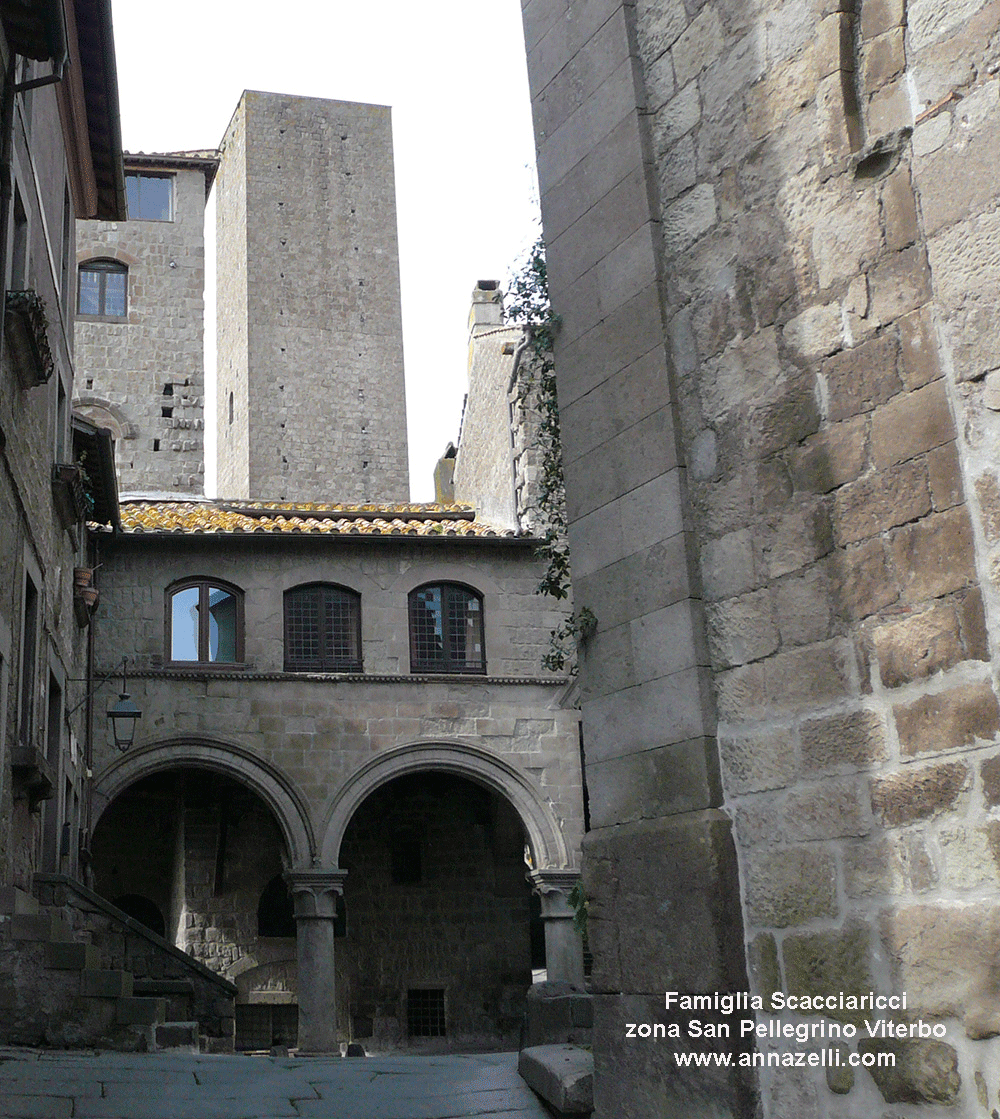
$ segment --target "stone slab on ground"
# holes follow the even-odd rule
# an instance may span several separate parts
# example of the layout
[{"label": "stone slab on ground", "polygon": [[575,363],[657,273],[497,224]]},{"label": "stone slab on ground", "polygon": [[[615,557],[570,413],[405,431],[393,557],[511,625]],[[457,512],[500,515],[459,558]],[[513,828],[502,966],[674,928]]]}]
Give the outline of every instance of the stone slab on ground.
[{"label": "stone slab on ground", "polygon": [[381,1057],[348,1060],[337,1057],[289,1058],[204,1055],[96,1053],[0,1048],[0,1119],[285,1119],[486,1119],[547,1119],[547,1112],[517,1073],[517,1053],[495,1054]]},{"label": "stone slab on ground", "polygon": [[593,1109],[593,1053],[572,1045],[545,1045],[523,1049],[519,1056],[518,1071],[527,1084],[562,1115],[589,1115]]}]

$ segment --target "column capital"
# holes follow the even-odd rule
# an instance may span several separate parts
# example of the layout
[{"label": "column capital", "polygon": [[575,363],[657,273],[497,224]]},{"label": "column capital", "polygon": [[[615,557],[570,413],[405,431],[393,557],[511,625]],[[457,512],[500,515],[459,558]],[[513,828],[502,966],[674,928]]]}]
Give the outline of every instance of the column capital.
[{"label": "column capital", "polygon": [[296,919],[304,918],[335,919],[337,898],[343,894],[345,882],[348,872],[338,868],[306,868],[289,870],[284,877],[294,900],[294,910]]},{"label": "column capital", "polygon": [[542,918],[573,918],[574,910],[569,901],[569,895],[580,880],[580,870],[562,868],[560,869],[542,869],[530,871],[526,878],[532,883],[533,891],[541,898]]}]

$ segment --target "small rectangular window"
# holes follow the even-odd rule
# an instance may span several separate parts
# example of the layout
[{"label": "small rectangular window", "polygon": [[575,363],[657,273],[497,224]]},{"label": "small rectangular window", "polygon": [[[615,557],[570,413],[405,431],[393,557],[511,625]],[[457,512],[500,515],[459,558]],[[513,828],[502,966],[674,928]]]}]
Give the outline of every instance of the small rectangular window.
[{"label": "small rectangular window", "polygon": [[442,1037],[446,1035],[445,989],[410,989],[407,993],[407,1027],[409,1037]]},{"label": "small rectangular window", "polygon": [[19,739],[23,746],[32,746],[34,730],[34,712],[36,691],[38,623],[39,607],[38,592],[31,578],[25,575],[24,598],[22,617],[21,654],[21,700],[19,714]]},{"label": "small rectangular window", "polygon": [[128,213],[128,220],[173,221],[173,175],[156,175],[132,172],[125,175]]}]

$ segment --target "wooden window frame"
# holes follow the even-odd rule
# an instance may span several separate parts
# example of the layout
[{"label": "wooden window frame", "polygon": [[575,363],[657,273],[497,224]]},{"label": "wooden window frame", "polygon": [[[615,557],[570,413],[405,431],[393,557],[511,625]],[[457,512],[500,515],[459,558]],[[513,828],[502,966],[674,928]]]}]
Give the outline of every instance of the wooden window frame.
[{"label": "wooden window frame", "polygon": [[[124,322],[128,320],[129,302],[129,267],[122,262],[111,258],[92,258],[80,263],[77,268],[76,318],[86,321]],[[98,303],[100,310],[96,313],[87,313],[81,310],[81,277],[85,273],[100,275],[99,298]],[[123,275],[125,279],[124,304],[123,314],[112,314],[107,312],[106,301],[107,296],[106,279],[108,275]]]},{"label": "wooden window frame", "polygon": [[[363,669],[363,657],[361,615],[361,595],[350,587],[326,582],[312,582],[287,589],[283,595],[284,671],[300,673],[361,673]],[[289,653],[292,643],[290,631],[291,625],[289,606],[294,596],[299,594],[314,593],[322,600],[322,595],[328,591],[335,592],[348,605],[351,616],[349,620],[357,656],[350,660],[327,659],[322,656],[313,661],[297,660],[290,657]],[[320,634],[320,644],[322,648],[325,626],[322,610],[318,610]]]},{"label": "wooden window frame", "polygon": [[[224,580],[211,577],[189,577],[169,585],[165,593],[165,664],[174,667],[196,666],[211,669],[225,669],[244,663],[244,592],[238,587]],[[235,659],[231,661],[213,660],[208,659],[210,626],[208,604],[208,596],[210,588],[221,590],[233,596],[236,604],[235,637]],[[172,617],[173,613],[173,599],[179,593],[194,587],[199,588],[198,660],[174,660],[172,655],[173,649]]]},{"label": "wooden window frame", "polygon": [[[411,590],[408,597],[408,621],[410,664],[410,674],[482,675],[486,674],[485,622],[483,597],[480,592],[466,584],[449,581],[432,581],[419,585]],[[468,599],[478,601],[480,658],[478,663],[470,663],[467,658],[459,665],[450,658],[449,650],[451,629],[449,596],[455,592],[459,592]],[[416,610],[419,594],[431,588],[441,588],[442,618],[442,655],[440,661],[431,661],[418,655],[416,624]]]}]

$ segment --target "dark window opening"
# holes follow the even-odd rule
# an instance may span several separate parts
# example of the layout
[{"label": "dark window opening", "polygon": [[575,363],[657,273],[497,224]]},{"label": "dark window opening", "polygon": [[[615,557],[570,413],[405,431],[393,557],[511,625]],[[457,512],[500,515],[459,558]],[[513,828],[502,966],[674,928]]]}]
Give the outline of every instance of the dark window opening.
[{"label": "dark window opening", "polygon": [[128,270],[126,266],[114,260],[92,260],[81,264],[78,271],[78,292],[77,311],[79,315],[124,319],[127,315],[127,284]]},{"label": "dark window opening", "polygon": [[297,1003],[281,1004],[237,1004],[235,1008],[236,1026],[235,1048],[239,1051],[268,1050],[273,1046],[293,1047],[297,1044],[298,1008]]},{"label": "dark window opening", "polygon": [[173,414],[173,408],[171,407],[165,406],[161,408],[161,414],[162,418],[171,418]]},{"label": "dark window opening", "polygon": [[476,592],[457,584],[444,583],[422,586],[409,595],[410,672],[445,673],[486,673],[484,645],[482,599]]},{"label": "dark window opening", "polygon": [[262,892],[257,909],[257,925],[258,937],[294,937],[296,933],[293,900],[282,875],[278,875],[271,880]]},{"label": "dark window opening", "polygon": [[173,383],[165,383],[163,389],[162,395],[167,396],[173,396],[173,392],[174,388]]},{"label": "dark window opening", "polygon": [[21,687],[21,701],[19,715],[19,738],[23,746],[32,746],[34,731],[34,714],[37,666],[38,593],[32,580],[26,575],[22,616]]},{"label": "dark window opening", "polygon": [[124,913],[149,929],[160,937],[165,937],[166,931],[165,919],[162,912],[156,904],[148,898],[137,894],[127,894],[114,899],[112,904]]},{"label": "dark window opening", "polygon": [[153,439],[153,445],[152,450],[157,453],[160,449],[160,439]]},{"label": "dark window opening", "polygon": [[173,177],[169,175],[154,175],[131,172],[125,175],[128,216],[129,220],[172,221],[173,185]]},{"label": "dark window opening", "polygon": [[285,671],[294,672],[360,672],[362,667],[360,615],[360,597],[356,592],[329,584],[312,584],[287,591],[284,597]]},{"label": "dark window opening", "polygon": [[[232,424],[234,419],[234,395],[232,391],[229,393],[228,406],[228,420],[229,424]],[[281,427],[285,427],[283,423]]]},{"label": "dark window opening", "polygon": [[407,993],[407,1029],[409,1037],[446,1037],[445,989],[409,989]]},{"label": "dark window opening", "polygon": [[47,746],[46,755],[49,762],[54,768],[58,767],[61,750],[62,736],[63,708],[62,691],[54,675],[50,671],[49,678],[47,732]]}]

